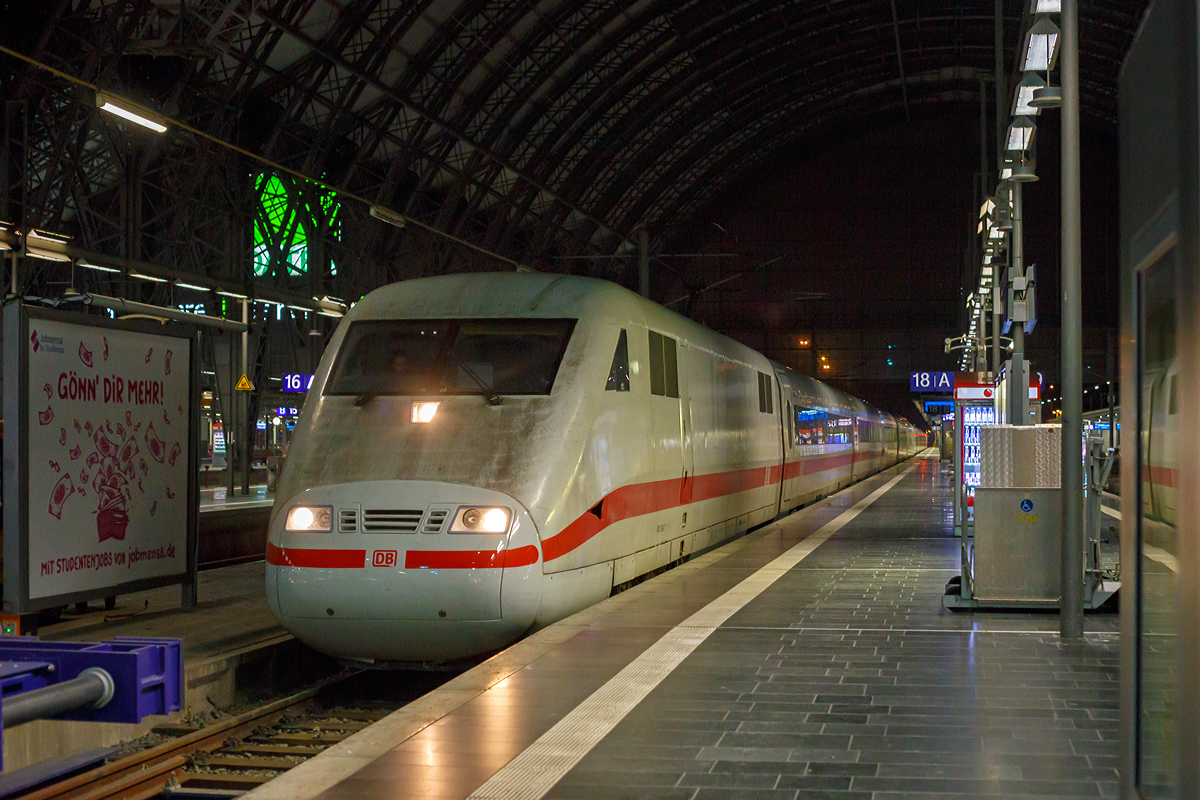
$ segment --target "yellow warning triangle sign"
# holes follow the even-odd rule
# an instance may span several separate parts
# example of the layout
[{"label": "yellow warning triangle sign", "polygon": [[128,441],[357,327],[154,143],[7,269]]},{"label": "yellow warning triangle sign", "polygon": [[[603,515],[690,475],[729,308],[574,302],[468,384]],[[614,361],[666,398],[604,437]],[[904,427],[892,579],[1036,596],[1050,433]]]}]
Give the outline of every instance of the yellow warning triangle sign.
[{"label": "yellow warning triangle sign", "polygon": [[246,374],[242,374],[240,379],[235,386],[235,390],[246,391],[253,391],[254,387]]}]

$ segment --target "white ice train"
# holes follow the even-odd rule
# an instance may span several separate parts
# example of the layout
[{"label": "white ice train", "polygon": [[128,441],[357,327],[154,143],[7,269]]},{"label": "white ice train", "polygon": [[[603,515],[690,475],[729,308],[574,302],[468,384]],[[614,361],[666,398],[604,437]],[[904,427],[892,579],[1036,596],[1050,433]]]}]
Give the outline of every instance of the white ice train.
[{"label": "white ice train", "polygon": [[770,361],[755,351],[611,283],[585,278],[535,274],[489,273],[419,279],[379,288],[354,306],[335,333],[313,381],[280,482],[270,524],[266,579],[269,606],[285,627],[309,646],[343,659],[379,664],[451,661],[491,651],[609,596],[614,588],[724,541],[914,455],[925,440],[914,426]]}]

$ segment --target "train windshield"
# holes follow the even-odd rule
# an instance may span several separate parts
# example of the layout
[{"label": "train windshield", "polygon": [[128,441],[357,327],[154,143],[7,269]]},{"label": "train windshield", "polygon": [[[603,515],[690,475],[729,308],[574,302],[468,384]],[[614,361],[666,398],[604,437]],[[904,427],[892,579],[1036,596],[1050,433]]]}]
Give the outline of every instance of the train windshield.
[{"label": "train windshield", "polygon": [[473,319],[465,320],[370,320],[351,323],[324,392],[328,395],[374,396],[379,395],[549,395],[576,320],[568,319]]}]

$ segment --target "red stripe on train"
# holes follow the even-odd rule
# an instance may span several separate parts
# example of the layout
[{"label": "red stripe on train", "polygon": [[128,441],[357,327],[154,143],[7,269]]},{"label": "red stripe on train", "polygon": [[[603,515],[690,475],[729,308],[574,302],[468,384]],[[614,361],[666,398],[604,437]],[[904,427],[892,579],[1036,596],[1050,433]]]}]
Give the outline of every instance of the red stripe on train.
[{"label": "red stripe on train", "polygon": [[348,568],[365,568],[366,550],[298,548],[282,548],[267,542],[266,563],[276,566],[343,569]]},{"label": "red stripe on train", "polygon": [[[405,557],[405,568],[413,569],[424,568],[455,569],[484,568],[515,568],[537,564],[539,550],[533,544],[512,550],[454,551],[407,551]],[[280,548],[268,541],[266,557],[267,563],[277,566],[336,569],[360,569],[366,566],[366,550],[349,550],[306,548]]]},{"label": "red stripe on train", "polygon": [[[802,466],[804,475],[847,466],[853,462],[854,453],[847,452],[787,463],[782,471],[774,466],[695,476],[687,479],[672,479],[625,486],[615,489],[599,503],[600,517],[589,510],[553,536],[543,541],[543,554],[545,561],[555,560],[578,548],[610,525],[627,519],[677,507],[686,503],[713,499],[779,483],[780,479],[794,479]],[[866,457],[880,457],[881,453],[871,453]]]},{"label": "red stripe on train", "polygon": [[405,569],[467,569],[490,568],[512,568],[534,565],[538,558],[537,546],[529,545],[510,551],[503,550],[461,551],[444,551],[410,550],[405,553]]},{"label": "red stripe on train", "polygon": [[1142,476],[1143,482],[1148,482],[1168,488],[1174,488],[1175,484],[1175,470],[1171,468],[1148,465],[1143,465]]}]

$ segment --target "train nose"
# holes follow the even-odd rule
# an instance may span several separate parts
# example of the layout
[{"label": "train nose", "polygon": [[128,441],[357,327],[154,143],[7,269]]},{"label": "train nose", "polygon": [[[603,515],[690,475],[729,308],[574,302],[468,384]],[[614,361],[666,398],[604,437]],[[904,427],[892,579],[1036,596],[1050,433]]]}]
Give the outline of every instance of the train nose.
[{"label": "train nose", "polygon": [[268,595],[281,622],[301,640],[331,655],[359,658],[372,651],[376,661],[441,661],[485,652],[512,641],[532,624],[540,603],[541,558],[537,531],[526,509],[512,498],[497,491],[437,482],[379,481],[313,487],[289,499],[273,518],[268,545]]}]

